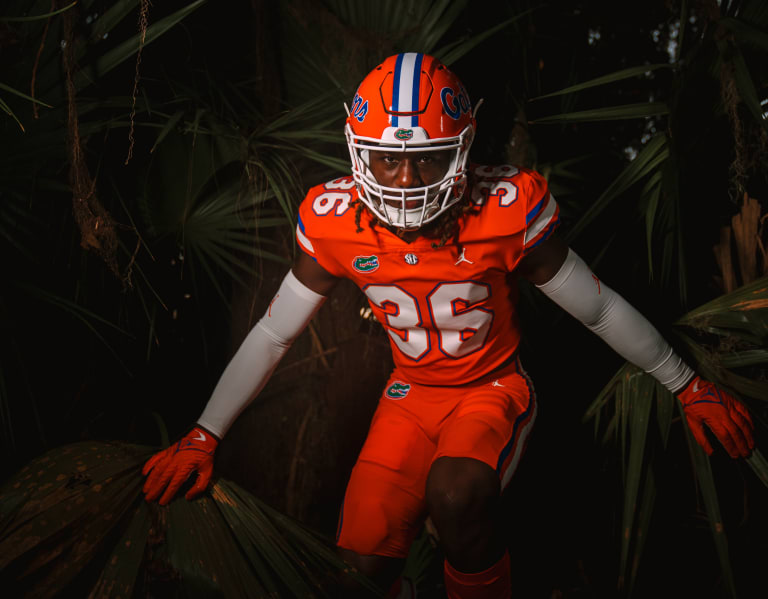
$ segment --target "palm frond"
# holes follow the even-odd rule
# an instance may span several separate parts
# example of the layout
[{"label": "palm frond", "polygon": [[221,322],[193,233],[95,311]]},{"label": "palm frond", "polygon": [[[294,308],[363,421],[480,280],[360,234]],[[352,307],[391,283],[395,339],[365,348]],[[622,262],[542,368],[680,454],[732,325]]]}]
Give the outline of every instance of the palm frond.
[{"label": "palm frond", "polygon": [[96,77],[100,77],[108,73],[137,53],[140,43],[145,47],[152,43],[205,3],[207,0],[196,0],[186,6],[154,23],[147,28],[145,36],[140,33],[124,41],[114,48],[99,56],[92,64],[86,65],[74,76],[74,85],[77,90],[81,90],[91,83]]},{"label": "palm frond", "polygon": [[[653,506],[643,506],[638,500],[642,480],[647,475],[644,471],[646,466],[646,443],[655,386],[652,381],[636,372],[623,378],[624,397],[630,399],[625,403],[627,410],[626,424],[629,430],[624,436],[628,444],[625,479],[624,502],[622,523],[620,572],[627,573],[630,556],[630,542],[633,538],[632,530],[636,523],[636,510],[644,509],[645,517],[649,517]],[[651,494],[646,500],[652,501],[655,494]]]},{"label": "palm frond", "polygon": [[624,192],[648,176],[667,160],[669,153],[667,140],[665,134],[657,134],[643,148],[635,159],[627,165],[624,169],[595,201],[569,229],[565,238],[570,241],[577,237],[587,226],[591,224],[610,203],[617,200]]},{"label": "palm frond", "polygon": [[533,7],[499,23],[482,32],[464,40],[460,40],[438,50],[434,54],[443,62],[449,66],[461,58],[477,46],[498,32],[516,22],[520,19],[526,16],[535,10]]},{"label": "palm frond", "polygon": [[191,502],[179,497],[165,507],[143,501],[141,466],[156,449],[123,443],[81,442],[55,449],[32,461],[0,489],[0,564],[7,592],[44,598],[56,596],[76,579],[80,588],[90,589],[90,596],[148,594],[193,597],[220,596],[238,598],[297,596],[310,597],[335,597],[334,586],[341,575],[352,576],[375,595],[383,595],[374,584],[352,571],[334,552],[332,542],[278,513],[230,481],[218,480],[209,494]]},{"label": "palm frond", "polygon": [[607,107],[548,116],[535,119],[530,122],[534,124],[559,124],[573,122],[597,122],[617,120],[634,119],[665,115],[669,113],[669,108],[665,102],[646,102],[640,103]]},{"label": "palm frond", "polygon": [[16,16],[0,16],[0,22],[30,22],[47,19],[48,18],[64,12],[72,8],[78,2],[76,1],[68,5],[56,10],[47,13],[22,17]]},{"label": "palm frond", "polygon": [[659,69],[672,68],[673,65],[667,64],[652,64],[626,68],[610,74],[602,76],[547,94],[532,98],[531,101],[547,98],[570,94],[635,77],[649,73]]},{"label": "palm frond", "polygon": [[745,104],[752,115],[756,122],[760,123],[764,129],[768,130],[768,122],[763,116],[763,112],[755,83],[742,53],[738,47],[730,47],[728,52],[734,71],[734,78],[741,99]]},{"label": "palm frond", "polygon": [[130,373],[130,371],[119,353],[115,348],[102,334],[93,323],[99,323],[126,336],[130,336],[129,332],[92,311],[80,305],[76,302],[50,292],[43,288],[23,283],[15,283],[15,287],[21,290],[26,296],[38,300],[62,310],[82,323],[91,333],[108,351],[125,372]]},{"label": "palm frond", "polygon": [[[692,437],[680,404],[659,382],[627,362],[615,375],[585,412],[584,420],[594,420],[596,435],[606,419],[604,440],[617,439],[621,451],[625,485],[622,524],[620,582],[628,581],[627,588],[631,591],[635,579],[655,496],[655,480],[646,442],[652,397],[656,397],[656,417],[662,449],[666,449],[676,405],[685,429],[694,470],[708,518],[726,589],[732,598],[736,596],[735,583],[714,479],[708,458]],[[765,364],[768,356],[768,276],[763,278],[694,309],[676,322],[676,335],[685,345],[694,361],[693,366],[703,376],[746,396],[764,400],[768,397],[768,384],[730,369]],[[768,464],[758,449],[747,461],[759,480],[768,488]],[[712,334],[728,342],[711,344]],[[681,327],[697,335],[682,333]]]},{"label": "palm frond", "polygon": [[733,571],[730,561],[726,534],[720,510],[718,497],[714,477],[708,457],[705,452],[694,439],[686,420],[682,405],[677,402],[681,420],[686,423],[684,428],[689,449],[692,458],[694,471],[699,484],[700,491],[704,504],[710,529],[717,553],[724,584],[728,595],[733,598],[737,597]]},{"label": "palm frond", "polygon": [[738,18],[730,17],[725,17],[718,20],[718,25],[732,32],[736,37],[738,43],[751,46],[768,52],[768,34],[761,30]]}]

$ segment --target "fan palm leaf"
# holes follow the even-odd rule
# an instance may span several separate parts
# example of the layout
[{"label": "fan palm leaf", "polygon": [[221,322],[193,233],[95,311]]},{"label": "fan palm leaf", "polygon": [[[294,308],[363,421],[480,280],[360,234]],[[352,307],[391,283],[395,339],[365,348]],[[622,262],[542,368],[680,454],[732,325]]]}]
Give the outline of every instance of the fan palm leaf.
[{"label": "fan palm leaf", "polygon": [[93,441],[73,444],[52,450],[28,464],[0,489],[0,567],[7,592],[44,598],[56,596],[75,585],[90,596],[128,596],[141,592],[186,597],[333,597],[333,587],[342,573],[353,576],[374,594],[381,593],[374,585],[352,571],[335,555],[332,542],[269,508],[232,482],[218,479],[210,493],[192,502],[179,498],[165,507],[143,501],[141,466],[156,449],[123,443]]},{"label": "fan palm leaf", "polygon": [[[660,383],[634,366],[626,363],[617,373],[585,412],[584,420],[593,420],[596,434],[606,419],[603,441],[617,440],[621,452],[624,478],[624,504],[622,520],[620,583],[631,592],[636,580],[639,563],[656,495],[653,467],[650,458],[652,451],[647,445],[648,427],[654,396],[656,400],[655,416],[660,433],[661,449],[665,451],[676,404],[685,428],[692,462],[720,563],[725,587],[730,596],[736,597],[736,584],[728,555],[727,541],[719,506],[714,478],[707,456],[692,438],[681,406]],[[715,299],[686,314],[676,322],[676,333],[694,358],[696,370],[705,377],[744,396],[765,401],[768,397],[768,384],[737,373],[733,369],[767,364],[768,339],[768,277],[764,277],[731,293]],[[758,449],[747,461],[761,483],[768,487],[768,465]],[[733,347],[742,348],[734,354]],[[713,346],[712,337],[718,341]]]}]

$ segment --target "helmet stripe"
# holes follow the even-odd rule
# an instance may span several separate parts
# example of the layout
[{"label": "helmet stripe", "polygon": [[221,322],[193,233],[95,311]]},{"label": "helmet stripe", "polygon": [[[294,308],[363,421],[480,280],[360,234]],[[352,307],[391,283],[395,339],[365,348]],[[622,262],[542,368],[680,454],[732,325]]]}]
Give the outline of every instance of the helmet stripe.
[{"label": "helmet stripe", "polygon": [[[419,102],[419,83],[422,59],[423,55],[419,53],[402,53],[397,56],[395,67],[393,85],[392,112],[414,112],[418,110]],[[392,116],[392,127],[400,126],[411,127],[418,126],[418,116],[406,117],[407,121],[401,122],[397,115]]]},{"label": "helmet stripe", "polygon": [[[419,99],[420,81],[421,67],[423,56],[423,54],[417,53],[415,58],[415,62],[413,70],[413,80],[412,84],[413,96],[411,110],[415,112],[419,110]],[[418,115],[414,115],[412,118],[411,127],[418,127]]]},{"label": "helmet stripe", "polygon": [[[397,55],[394,75],[393,86],[392,111],[395,113],[399,112],[400,86],[400,81],[403,59],[405,55],[401,53]],[[395,114],[392,117],[392,127],[398,127],[399,125],[398,116]]]}]

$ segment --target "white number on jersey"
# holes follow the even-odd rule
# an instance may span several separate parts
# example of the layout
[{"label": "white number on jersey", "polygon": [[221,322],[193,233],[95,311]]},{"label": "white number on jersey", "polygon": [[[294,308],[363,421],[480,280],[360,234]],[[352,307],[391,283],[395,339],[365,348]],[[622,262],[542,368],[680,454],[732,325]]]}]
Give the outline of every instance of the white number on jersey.
[{"label": "white number on jersey", "polygon": [[364,288],[364,292],[372,302],[386,313],[387,324],[391,327],[388,332],[393,341],[402,352],[411,359],[418,360],[429,351],[429,342],[428,333],[423,327],[419,308],[415,298],[398,287],[387,285],[369,285]]},{"label": "white number on jersey", "polygon": [[[453,358],[463,357],[481,348],[487,339],[494,314],[488,309],[471,306],[489,297],[491,288],[488,284],[466,281],[440,283],[426,298],[427,307],[438,336],[440,351]],[[390,285],[367,285],[363,290],[371,302],[385,312],[389,335],[402,353],[414,360],[420,360],[431,348],[428,331],[424,328],[420,309],[416,298],[398,287]]]},{"label": "white number on jersey", "polygon": [[324,184],[324,188],[327,190],[348,190],[354,188],[355,184],[354,180],[350,177],[341,177],[329,182]]},{"label": "white number on jersey", "polygon": [[347,192],[328,191],[319,195],[314,200],[312,206],[314,212],[319,216],[323,216],[330,213],[335,207],[335,215],[340,216],[346,212],[349,208],[351,198],[351,194]]}]

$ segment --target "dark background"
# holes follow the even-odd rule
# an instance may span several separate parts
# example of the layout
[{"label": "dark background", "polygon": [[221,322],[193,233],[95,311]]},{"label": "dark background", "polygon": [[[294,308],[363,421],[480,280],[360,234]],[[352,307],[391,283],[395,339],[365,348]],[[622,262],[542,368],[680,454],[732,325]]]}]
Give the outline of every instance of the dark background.
[{"label": "dark background", "polygon": [[[141,52],[140,119],[132,161],[126,165],[128,110],[110,105],[111,98],[130,95],[136,66],[132,59],[86,88],[78,100],[97,102],[90,121],[106,124],[84,136],[85,160],[102,200],[118,223],[120,269],[124,274],[140,231],[147,243],[136,256],[159,301],[148,308],[141,281],[126,286],[95,252],[84,249],[70,205],[64,111],[55,112],[58,136],[44,139],[20,178],[4,170],[5,199],[18,190],[34,218],[1,221],[23,233],[23,245],[1,238],[4,291],[0,292],[4,478],[41,451],[80,439],[117,439],[158,446],[163,426],[171,439],[182,435],[200,413],[227,360],[274,293],[287,263],[257,259],[257,273],[238,285],[224,272],[216,272],[225,298],[180,258],[184,235],[159,234],[147,223],[141,197],[162,203],[163,184],[183,187],[187,171],[175,173],[167,154],[187,152],[191,130],[177,130],[156,153],[152,149],[172,107],[182,107],[186,123],[202,108],[246,138],[305,98],[313,83],[294,77],[306,51],[326,58],[348,99],[361,76],[391,52],[409,49],[407,39],[349,27],[330,3],[243,1],[206,4]],[[478,163],[498,163],[517,158],[548,175],[561,209],[565,232],[644,144],[648,132],[666,129],[688,145],[679,153],[687,271],[675,271],[671,282],[649,277],[643,210],[631,201],[616,202],[571,245],[666,334],[675,317],[723,292],[711,248],[738,207],[731,171],[734,135],[721,103],[718,76],[705,68],[678,73],[663,71],[570,96],[533,101],[538,96],[630,66],[669,62],[668,46],[680,8],[676,2],[470,3],[436,47],[478,34],[507,17],[530,10],[524,18],[485,41],[451,65],[474,99],[484,98],[471,158]],[[526,334],[522,359],[537,386],[541,412],[527,455],[506,496],[509,538],[522,596],[600,597],[615,594],[621,507],[621,455],[598,444],[592,425],[581,422],[585,409],[623,362],[601,342],[527,288],[521,308]],[[344,486],[390,364],[387,340],[378,326],[359,317],[364,297],[350,285],[339,286],[314,323],[325,357],[317,358],[318,343],[306,332],[287,356],[262,396],[244,413],[220,447],[216,471],[325,534],[332,535]],[[647,539],[637,596],[721,596],[717,559],[689,463],[679,420],[658,470],[659,498]],[[713,458],[736,576],[746,597],[757,597],[766,558],[764,492],[744,464],[733,463],[719,447]],[[537,118],[568,111],[653,100],[672,104],[672,117],[557,125],[536,125]],[[1,24],[4,81],[21,81],[38,44],[11,23]],[[302,190],[335,173],[300,156],[295,163],[295,186]],[[287,262],[294,251],[291,224],[263,233]],[[765,169],[751,167],[746,184],[750,196],[767,200]],[[89,15],[103,13],[110,3],[95,1],[79,9],[77,27],[87,37]],[[106,46],[136,34],[134,13],[110,31]],[[715,3],[699,2],[690,36],[706,27]],[[19,134],[9,117],[3,122],[4,155],[10,156]],[[51,303],[46,293],[64,297],[88,311],[84,318]],[[158,3],[149,8],[150,24],[179,8],[182,3]],[[26,123],[26,139],[37,133],[27,105],[16,100],[11,104]],[[347,148],[329,142],[322,151],[344,160]],[[692,61],[713,50],[703,43],[686,54]],[[578,179],[558,176],[558,168],[569,161]],[[517,135],[525,150],[513,155],[508,142]],[[91,43],[81,62],[106,51]],[[688,281],[688,297],[679,297],[678,278]],[[751,3],[731,2],[720,9],[735,11]],[[235,98],[231,83],[249,82],[237,88],[245,95]],[[344,110],[337,102],[337,124],[340,131]],[[765,95],[765,69],[756,76]]]}]

